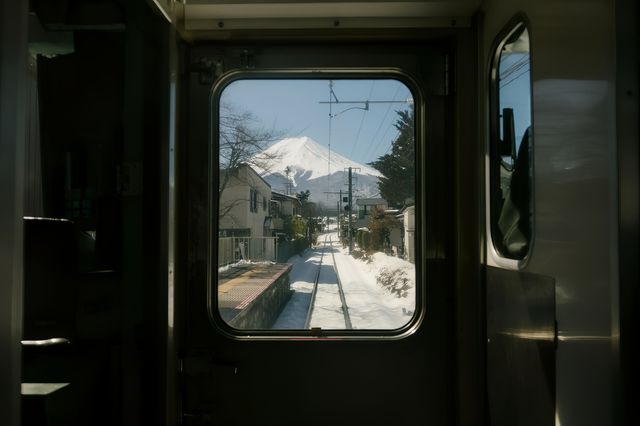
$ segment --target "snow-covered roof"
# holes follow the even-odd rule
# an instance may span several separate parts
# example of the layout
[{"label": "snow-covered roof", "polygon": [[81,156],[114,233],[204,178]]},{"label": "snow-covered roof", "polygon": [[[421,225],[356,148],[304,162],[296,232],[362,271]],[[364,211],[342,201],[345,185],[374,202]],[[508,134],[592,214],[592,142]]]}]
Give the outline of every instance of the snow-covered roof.
[{"label": "snow-covered roof", "polygon": [[300,200],[297,197],[281,193],[276,191],[272,191],[272,199],[277,199],[281,201],[287,199],[291,201],[296,202],[299,204],[301,204]]},{"label": "snow-covered roof", "polygon": [[[243,169],[247,169],[249,171],[258,178],[266,185],[271,189],[271,185],[262,176],[250,165],[246,163],[241,163],[237,165],[237,170]],[[219,173],[221,174],[225,173],[228,169],[220,169]]]},{"label": "snow-covered roof", "polygon": [[387,201],[385,199],[381,198],[360,198],[356,200],[356,205],[387,205]]},{"label": "snow-covered roof", "polygon": [[415,210],[415,204],[406,204],[406,205],[402,207],[399,211],[399,214],[404,214],[405,212],[409,212],[413,210]]}]

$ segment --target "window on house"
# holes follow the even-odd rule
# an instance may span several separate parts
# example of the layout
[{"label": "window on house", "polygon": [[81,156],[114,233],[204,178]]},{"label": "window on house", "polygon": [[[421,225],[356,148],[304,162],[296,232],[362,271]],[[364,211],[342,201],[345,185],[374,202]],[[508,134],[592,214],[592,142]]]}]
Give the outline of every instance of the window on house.
[{"label": "window on house", "polygon": [[521,260],[527,256],[531,247],[532,225],[532,159],[533,139],[531,105],[531,85],[529,32],[524,22],[518,22],[506,31],[497,44],[491,67],[491,130],[490,153],[490,217],[492,242],[498,256],[508,259]]},{"label": "window on house", "polygon": [[[374,74],[360,77],[310,78],[304,75],[245,73],[221,81],[214,91],[213,105],[217,122],[214,155],[219,168],[217,226],[221,229],[242,228],[251,230],[250,237],[217,237],[218,268],[212,275],[214,318],[235,332],[250,330],[254,333],[327,335],[357,333],[398,335],[415,321],[418,300],[415,227],[407,228],[406,223],[414,223],[415,207],[420,141],[416,139],[416,90],[398,75]],[[384,208],[376,209],[376,215],[359,216],[355,206],[358,199],[385,199]],[[268,202],[272,219],[242,214],[241,187],[250,193],[250,211],[265,216]],[[262,194],[262,211],[257,208],[258,193]]]},{"label": "window on house", "polygon": [[250,201],[249,199],[250,205],[250,211],[254,213],[258,212],[257,205],[257,191],[253,189],[250,189]]},{"label": "window on house", "polygon": [[253,211],[257,213],[258,211],[257,202],[258,196],[258,192],[254,190],[252,203]]}]

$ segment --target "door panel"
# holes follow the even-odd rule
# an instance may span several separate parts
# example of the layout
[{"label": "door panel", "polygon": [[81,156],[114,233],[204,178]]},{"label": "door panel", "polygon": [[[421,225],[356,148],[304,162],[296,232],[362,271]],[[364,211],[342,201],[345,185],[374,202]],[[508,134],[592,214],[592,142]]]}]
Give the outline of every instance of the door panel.
[{"label": "door panel", "polygon": [[487,370],[488,416],[490,425],[554,425],[555,419],[555,282],[552,278],[540,275],[491,267],[487,267]]},{"label": "door panel", "polygon": [[[445,49],[437,43],[400,44],[395,45],[271,46],[195,46],[187,54],[190,67],[188,82],[187,144],[183,151],[186,203],[181,207],[187,236],[183,259],[188,278],[188,287],[179,289],[180,354],[182,361],[182,410],[186,425],[232,424],[424,424],[426,419],[438,425],[451,422],[454,387],[452,358],[453,334],[451,299],[453,285],[452,262],[447,251],[452,237],[450,202],[451,193],[445,154],[452,127],[446,114]],[[420,159],[424,176],[420,186],[425,197],[420,201],[418,255],[419,282],[424,283],[425,317],[415,332],[401,339],[305,339],[249,340],[230,337],[212,324],[207,308],[208,252],[208,236],[212,229],[209,208],[209,163],[210,90],[218,72],[241,67],[249,63],[258,68],[397,67],[417,81],[424,96],[426,127],[416,133],[426,140]],[[215,64],[208,72],[201,64]]]}]

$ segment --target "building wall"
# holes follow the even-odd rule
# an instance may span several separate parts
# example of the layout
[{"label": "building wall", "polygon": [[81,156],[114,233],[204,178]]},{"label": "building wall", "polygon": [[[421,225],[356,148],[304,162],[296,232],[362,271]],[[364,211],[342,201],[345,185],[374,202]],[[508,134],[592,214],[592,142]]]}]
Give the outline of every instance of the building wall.
[{"label": "building wall", "polygon": [[[253,170],[248,167],[239,168],[237,175],[232,177],[224,190],[220,199],[220,212],[230,207],[229,211],[219,219],[219,229],[250,229],[250,236],[264,236],[264,223],[265,219],[268,214],[268,207],[271,196],[271,189]],[[250,199],[251,189],[257,191],[256,212],[251,212]]]},{"label": "building wall", "polygon": [[413,263],[415,262],[415,207],[413,206],[406,209],[403,216],[404,240],[404,244],[405,258],[409,261]]},{"label": "building wall", "polygon": [[281,214],[284,216],[292,216],[294,213],[294,206],[292,201],[288,200],[285,200],[281,202]]}]

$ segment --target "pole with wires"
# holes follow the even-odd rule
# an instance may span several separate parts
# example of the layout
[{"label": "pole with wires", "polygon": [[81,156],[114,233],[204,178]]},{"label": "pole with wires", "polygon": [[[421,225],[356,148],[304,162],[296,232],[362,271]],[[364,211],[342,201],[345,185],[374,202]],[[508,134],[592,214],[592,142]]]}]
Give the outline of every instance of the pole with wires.
[{"label": "pole with wires", "polygon": [[329,80],[329,102],[319,102],[322,103],[329,103],[329,124],[328,147],[328,175],[327,180],[328,184],[327,191],[327,202],[328,200],[328,194],[331,188],[331,181],[330,183],[331,175],[331,150],[332,128],[332,118],[339,114],[335,114],[334,116],[332,108],[333,103],[340,103],[333,89],[334,85],[333,80]]}]

